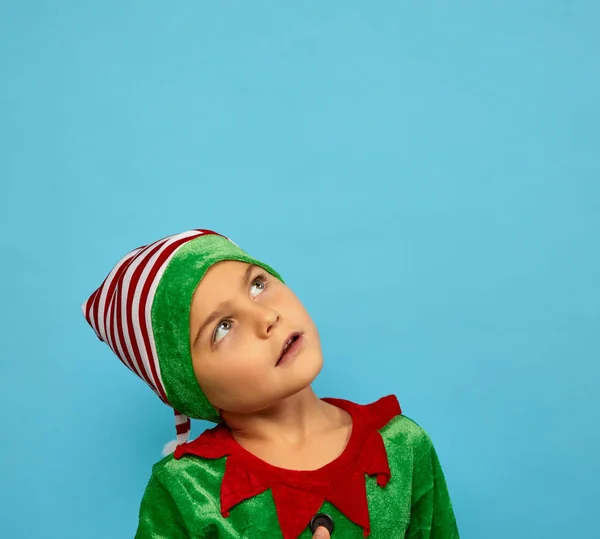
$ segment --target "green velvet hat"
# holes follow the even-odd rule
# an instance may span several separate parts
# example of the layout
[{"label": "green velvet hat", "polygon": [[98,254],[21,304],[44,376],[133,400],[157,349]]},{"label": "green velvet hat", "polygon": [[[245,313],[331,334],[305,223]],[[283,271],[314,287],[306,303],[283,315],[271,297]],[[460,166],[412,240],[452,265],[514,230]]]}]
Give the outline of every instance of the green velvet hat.
[{"label": "green velvet hat", "polygon": [[177,444],[188,440],[190,428],[189,417],[219,423],[221,419],[218,412],[210,403],[200,388],[193,370],[190,346],[190,308],[193,294],[202,278],[211,266],[224,260],[235,260],[258,266],[280,280],[281,276],[272,268],[249,255],[227,237],[209,230],[194,229],[167,237],[131,251],[118,262],[101,285],[82,306],[83,313],[99,339],[106,343],[126,366],[146,382],[164,402],[175,410],[177,430]]}]

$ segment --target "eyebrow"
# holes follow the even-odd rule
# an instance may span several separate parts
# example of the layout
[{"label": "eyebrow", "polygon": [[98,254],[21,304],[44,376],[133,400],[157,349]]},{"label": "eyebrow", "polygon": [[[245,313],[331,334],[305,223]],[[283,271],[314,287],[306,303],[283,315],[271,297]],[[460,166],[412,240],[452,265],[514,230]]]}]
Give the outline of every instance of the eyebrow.
[{"label": "eyebrow", "polygon": [[[195,345],[199,339],[203,331],[220,316],[224,309],[228,308],[229,301],[219,303],[216,310],[211,313],[200,326],[193,341],[192,345]],[[254,265],[249,265],[244,273],[243,277],[240,281],[240,288],[245,289],[248,287],[251,275],[254,270],[258,266]]]}]

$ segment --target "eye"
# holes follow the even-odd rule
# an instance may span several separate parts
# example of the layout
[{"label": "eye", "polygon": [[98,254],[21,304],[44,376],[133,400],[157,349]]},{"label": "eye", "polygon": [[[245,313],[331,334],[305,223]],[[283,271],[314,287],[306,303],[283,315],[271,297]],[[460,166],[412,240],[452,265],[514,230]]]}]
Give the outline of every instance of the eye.
[{"label": "eye", "polygon": [[250,292],[251,297],[255,297],[262,293],[266,289],[267,285],[266,276],[262,275],[257,276],[252,282]]},{"label": "eye", "polygon": [[229,320],[222,320],[215,329],[213,336],[213,341],[216,343],[223,339],[227,334],[232,327],[232,322]]}]

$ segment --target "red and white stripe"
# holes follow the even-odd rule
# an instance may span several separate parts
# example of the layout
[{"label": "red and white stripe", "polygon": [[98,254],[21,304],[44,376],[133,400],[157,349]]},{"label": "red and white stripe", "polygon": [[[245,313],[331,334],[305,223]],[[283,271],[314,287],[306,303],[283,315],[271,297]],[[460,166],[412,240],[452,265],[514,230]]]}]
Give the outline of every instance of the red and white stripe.
[{"label": "red and white stripe", "polygon": [[[115,266],[98,289],[94,291],[82,307],[84,316],[100,340],[106,343],[123,363],[149,385],[166,404],[170,405],[164,388],[153,332],[151,312],[154,298],[159,283],[169,263],[179,248],[189,241],[203,235],[218,233],[209,230],[195,229],[170,236],[134,250],[123,257]],[[176,412],[177,443],[184,443],[188,439],[190,427],[189,417]]]},{"label": "red and white stripe", "polygon": [[188,438],[191,425],[190,419],[185,415],[175,411],[175,420],[177,435],[177,444],[185,443]]}]

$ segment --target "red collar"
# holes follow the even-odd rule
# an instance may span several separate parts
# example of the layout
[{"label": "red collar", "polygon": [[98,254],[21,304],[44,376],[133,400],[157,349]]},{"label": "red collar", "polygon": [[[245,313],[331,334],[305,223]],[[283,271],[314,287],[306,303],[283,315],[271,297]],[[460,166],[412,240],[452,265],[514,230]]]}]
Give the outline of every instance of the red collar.
[{"label": "red collar", "polygon": [[370,532],[368,505],[366,496],[365,475],[376,476],[378,485],[384,488],[391,476],[385,447],[379,431],[394,417],[402,413],[397,398],[393,395],[388,395],[371,404],[362,405],[341,399],[326,398],[322,400],[345,410],[352,416],[352,432],[346,448],[338,458],[319,469],[308,471],[288,470],[271,465],[248,452],[233,437],[229,429],[223,424],[205,431],[195,440],[177,447],[174,456],[177,460],[186,454],[211,459],[227,457],[226,466],[221,486],[221,515],[227,518],[230,509],[242,501],[271,489],[284,539],[296,539],[304,530],[326,500],[330,502],[351,521],[362,527],[366,537]]}]

